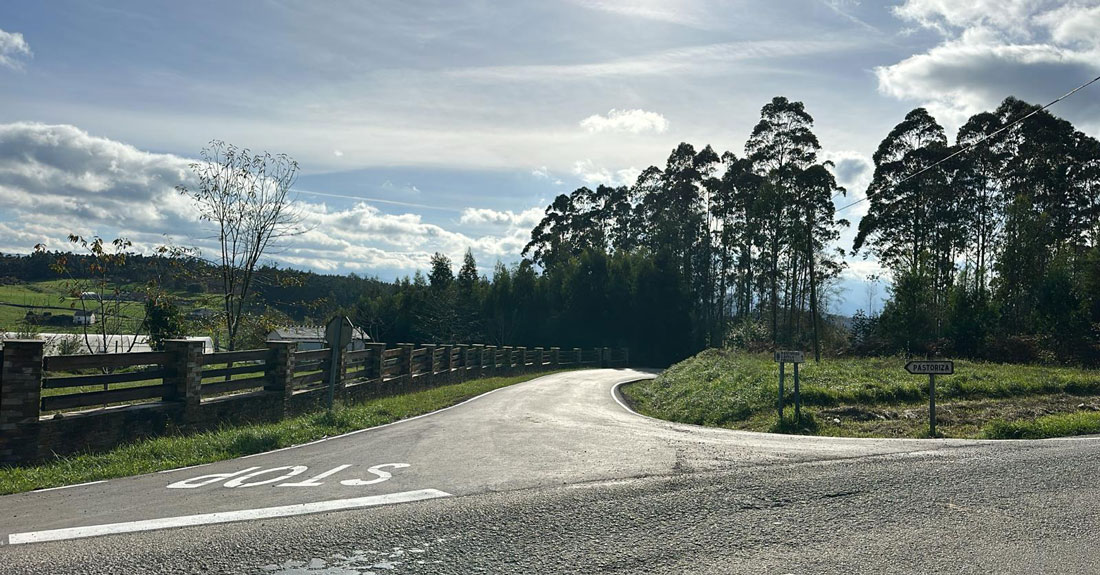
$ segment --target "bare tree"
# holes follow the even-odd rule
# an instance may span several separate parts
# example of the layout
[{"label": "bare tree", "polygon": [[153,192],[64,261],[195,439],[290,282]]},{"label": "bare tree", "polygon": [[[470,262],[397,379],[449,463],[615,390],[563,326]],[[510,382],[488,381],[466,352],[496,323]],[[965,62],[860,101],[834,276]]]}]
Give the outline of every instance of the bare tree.
[{"label": "bare tree", "polygon": [[289,195],[299,168],[298,163],[285,154],[256,154],[215,139],[201,153],[201,160],[190,165],[199,180],[194,189],[181,185],[176,189],[194,201],[201,219],[217,224],[221,260],[217,265],[222,285],[223,309],[229,349],[234,350],[247,299],[255,281],[257,265],[266,251],[284,238],[302,233],[300,211],[296,210]]}]

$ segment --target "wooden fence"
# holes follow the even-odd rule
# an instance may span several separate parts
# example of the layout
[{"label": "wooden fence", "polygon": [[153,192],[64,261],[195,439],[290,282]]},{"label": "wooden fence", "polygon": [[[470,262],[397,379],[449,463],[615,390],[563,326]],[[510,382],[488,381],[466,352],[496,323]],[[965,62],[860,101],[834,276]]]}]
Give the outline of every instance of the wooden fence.
[{"label": "wooden fence", "polygon": [[479,345],[368,344],[364,350],[337,353],[334,367],[332,349],[297,351],[294,342],[269,342],[266,349],[203,354],[201,341],[171,340],[161,352],[43,357],[43,341],[11,340],[3,343],[3,368],[0,372],[0,464],[28,463],[55,454],[107,449],[134,439],[179,431],[197,431],[230,422],[271,421],[315,409],[323,403],[334,371],[336,396],[348,401],[398,394],[474,378],[584,367],[626,367],[629,363],[628,350],[604,348],[533,348]]}]

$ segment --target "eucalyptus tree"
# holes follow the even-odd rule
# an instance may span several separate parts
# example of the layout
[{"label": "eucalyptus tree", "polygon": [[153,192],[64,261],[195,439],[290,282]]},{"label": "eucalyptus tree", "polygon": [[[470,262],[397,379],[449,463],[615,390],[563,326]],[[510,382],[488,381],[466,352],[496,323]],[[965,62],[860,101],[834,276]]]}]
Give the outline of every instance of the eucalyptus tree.
[{"label": "eucalyptus tree", "polygon": [[762,180],[758,193],[758,209],[767,216],[761,219],[761,255],[768,264],[767,277],[770,287],[768,302],[770,310],[773,345],[779,341],[779,290],[781,278],[780,263],[784,264],[786,275],[786,291],[788,324],[787,337],[791,338],[801,253],[792,243],[801,213],[798,186],[799,173],[815,163],[821,146],[812,131],[813,119],[806,111],[803,102],[791,101],[784,97],[776,97],[762,108],[761,116],[745,146],[746,152],[754,171]]},{"label": "eucalyptus tree", "polygon": [[[917,108],[908,113],[880,144],[874,155],[875,171],[866,195],[870,201],[869,211],[860,222],[853,248],[857,252],[866,244],[883,265],[893,271],[897,280],[903,275],[911,277],[907,281],[895,281],[895,293],[906,286],[926,286],[919,292],[928,300],[915,303],[907,309],[933,314],[932,332],[939,332],[949,288],[954,278],[955,258],[962,236],[959,229],[959,206],[952,196],[950,170],[939,161],[951,155],[943,129],[924,108]],[[921,336],[930,337],[938,333],[928,333]]]}]

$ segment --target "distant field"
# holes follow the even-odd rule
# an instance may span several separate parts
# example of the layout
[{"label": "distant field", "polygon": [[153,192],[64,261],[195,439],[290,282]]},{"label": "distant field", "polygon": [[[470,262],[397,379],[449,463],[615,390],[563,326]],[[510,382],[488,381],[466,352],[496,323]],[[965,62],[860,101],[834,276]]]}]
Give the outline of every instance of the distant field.
[{"label": "distant field", "polygon": [[[49,311],[55,315],[65,315],[71,317],[64,323],[44,325],[38,327],[39,332],[78,333],[82,331],[82,327],[73,325],[71,321],[73,310],[80,309],[80,302],[69,297],[65,279],[10,285],[0,285],[0,331],[18,332],[28,308],[19,306],[35,306],[35,312]],[[174,292],[184,313],[200,307],[211,307],[216,309],[218,305],[217,295],[209,294],[189,294],[182,292]],[[143,317],[143,304],[136,302],[123,302],[121,307],[123,315],[134,319],[135,324]]]},{"label": "distant field", "polygon": [[[805,363],[801,370],[801,393],[806,421],[800,429],[788,421],[777,421],[778,367],[769,355],[750,355],[710,349],[672,367],[656,379],[627,386],[623,392],[641,413],[678,422],[760,431],[790,431],[825,435],[883,437],[927,437],[927,377],[906,374],[903,357],[824,359],[821,364]],[[1100,371],[1071,368],[1011,365],[956,361],[954,375],[937,377],[937,431],[940,436],[978,438],[1028,438],[1100,433]],[[785,389],[788,417],[792,415],[793,386],[789,365]]]}]

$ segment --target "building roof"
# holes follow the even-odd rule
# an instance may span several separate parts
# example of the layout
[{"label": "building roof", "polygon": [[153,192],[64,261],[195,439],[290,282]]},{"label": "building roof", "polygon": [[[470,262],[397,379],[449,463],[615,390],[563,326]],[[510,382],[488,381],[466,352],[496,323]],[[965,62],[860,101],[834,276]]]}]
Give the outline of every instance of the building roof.
[{"label": "building roof", "polygon": [[94,310],[75,310],[74,313],[75,316],[94,316],[95,314]]},{"label": "building roof", "polygon": [[[286,326],[277,328],[268,334],[268,340],[294,341],[324,342],[325,338],[325,328],[322,326]],[[371,341],[371,339],[362,328],[355,327],[353,333],[353,340]]]}]

